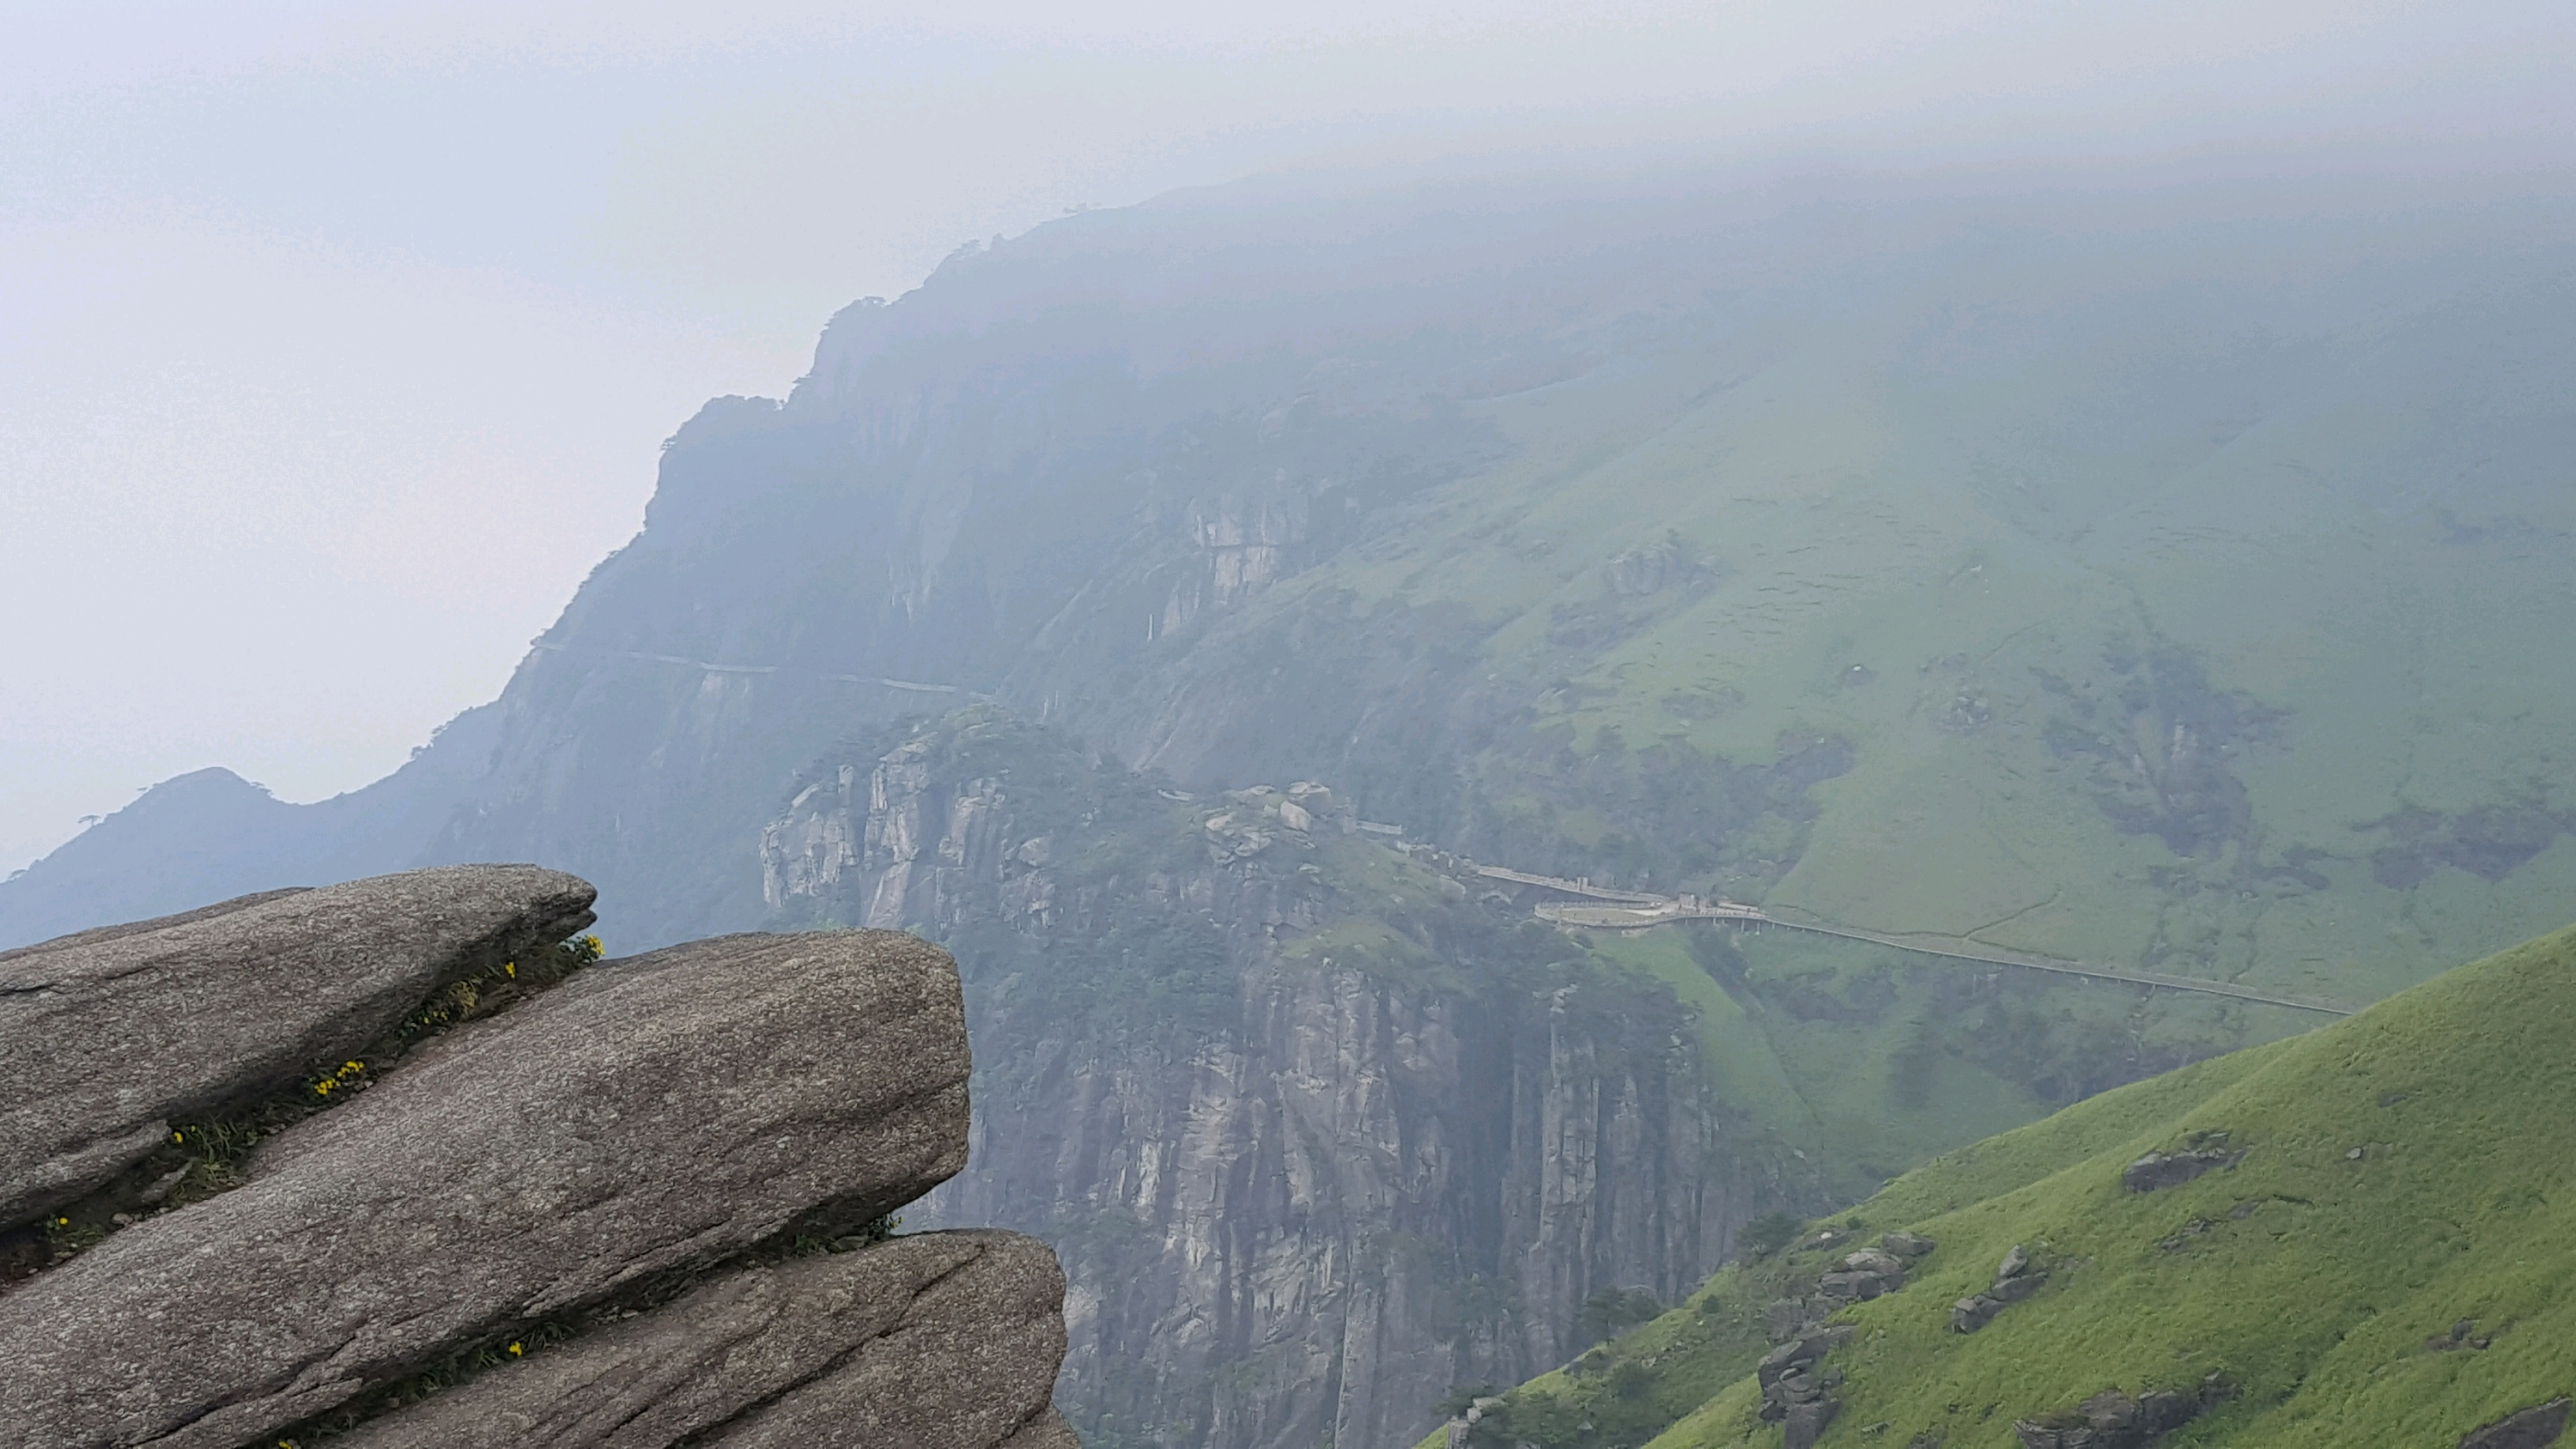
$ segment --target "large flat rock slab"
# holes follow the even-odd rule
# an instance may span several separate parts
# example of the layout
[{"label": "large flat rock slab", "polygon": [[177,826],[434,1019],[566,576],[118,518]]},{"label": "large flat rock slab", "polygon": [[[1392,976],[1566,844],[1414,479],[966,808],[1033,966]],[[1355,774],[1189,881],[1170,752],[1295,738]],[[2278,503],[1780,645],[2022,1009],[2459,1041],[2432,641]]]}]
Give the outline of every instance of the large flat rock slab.
[{"label": "large flat rock slab", "polygon": [[710,1268],[771,1240],[863,1221],[908,1202],[959,1170],[966,1157],[968,1052],[959,981],[945,952],[896,932],[724,937],[596,966],[508,1013],[458,1030],[416,1053],[361,1097],[288,1130],[254,1157],[246,1186],[130,1228],[0,1299],[0,1443],[236,1449],[403,1378],[461,1348],[509,1341],[534,1326]]},{"label": "large flat rock slab", "polygon": [[169,917],[95,930],[0,954],[0,1227],[14,1226],[97,1189],[167,1138],[171,1122],[220,1115],[227,1107],[286,1089],[366,1048],[445,983],[570,936],[592,922],[593,888],[574,876],[526,865],[477,865],[415,871],[320,888],[265,893]]},{"label": "large flat rock slab", "polygon": [[1014,1234],[987,1231],[924,1233],[849,1254],[798,1259],[728,1275],[658,1310],[508,1364],[332,1441],[346,1449],[665,1449],[684,1443],[742,1449],[1035,1449],[1060,1432],[1048,1404],[1064,1349],[1061,1271],[1047,1246]]}]

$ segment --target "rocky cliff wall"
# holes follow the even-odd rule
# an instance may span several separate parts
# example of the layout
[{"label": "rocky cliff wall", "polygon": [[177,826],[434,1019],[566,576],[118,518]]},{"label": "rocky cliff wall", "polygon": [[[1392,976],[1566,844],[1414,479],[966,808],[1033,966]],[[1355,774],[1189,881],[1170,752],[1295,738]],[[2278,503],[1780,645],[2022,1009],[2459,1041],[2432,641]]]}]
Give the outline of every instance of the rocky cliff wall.
[{"label": "rocky cliff wall", "polygon": [[766,881],[781,920],[900,924],[951,944],[961,963],[978,1056],[972,1166],[915,1210],[939,1222],[992,1222],[1046,1238],[1066,1263],[1069,1351],[1058,1397],[1092,1446],[1394,1446],[1419,1438],[1454,1385],[1513,1381],[1579,1350],[1579,1307],[1601,1288],[1641,1286],[1673,1298],[1720,1263],[1736,1226],[1801,1196],[1779,1153],[1720,1110],[1672,1000],[1644,982],[1588,966],[1564,938],[1466,901],[1458,881],[1347,831],[1329,790],[1309,785],[1196,799],[1081,760],[1062,742],[991,712],[822,769],[765,836]]}]

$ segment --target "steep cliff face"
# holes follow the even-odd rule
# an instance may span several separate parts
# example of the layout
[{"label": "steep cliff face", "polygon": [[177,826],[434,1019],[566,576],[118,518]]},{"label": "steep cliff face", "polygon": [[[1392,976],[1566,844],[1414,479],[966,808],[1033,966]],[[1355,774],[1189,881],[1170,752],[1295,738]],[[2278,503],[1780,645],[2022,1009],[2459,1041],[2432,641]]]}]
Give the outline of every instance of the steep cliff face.
[{"label": "steep cliff face", "polygon": [[1606,1286],[1684,1293],[1720,1261],[1738,1224],[1808,1195],[1779,1165],[1792,1159],[1722,1110],[1674,1000],[1640,979],[1593,965],[1576,944],[1466,899],[1459,881],[1358,834],[1329,790],[1307,784],[1197,799],[1082,760],[1063,740],[985,711],[820,769],[763,840],[770,902],[781,920],[893,922],[953,945],[963,966],[977,1058],[972,1165],[925,1204],[934,1220],[1002,1223],[1047,1239],[1067,1265],[1070,1346],[1059,1398],[1092,1445],[1371,1446],[1411,1442],[1455,1384],[1509,1381],[1577,1350],[1580,1304]]}]

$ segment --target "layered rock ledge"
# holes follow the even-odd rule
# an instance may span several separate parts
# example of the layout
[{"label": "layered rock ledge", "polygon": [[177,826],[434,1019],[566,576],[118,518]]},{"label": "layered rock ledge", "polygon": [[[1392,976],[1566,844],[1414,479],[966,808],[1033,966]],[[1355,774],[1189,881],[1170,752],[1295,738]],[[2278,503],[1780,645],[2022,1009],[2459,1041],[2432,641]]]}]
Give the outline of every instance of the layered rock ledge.
[{"label": "layered rock ledge", "polygon": [[589,926],[594,889],[573,876],[532,866],[488,865],[443,868],[247,897],[183,914],[85,932],[0,954],[0,1228],[16,1226],[100,1187],[164,1140],[176,1120],[217,1114],[230,1105],[282,1088],[367,1046],[442,985]]},{"label": "layered rock ledge", "polygon": [[[590,967],[548,992],[418,1047],[359,1096],[289,1127],[254,1152],[241,1187],[137,1222],[0,1297],[0,1443],[234,1449],[326,1423],[364,1444],[919,1445],[924,1449],[1058,1449],[1072,1442],[1047,1403],[1063,1351],[1062,1276],[1044,1245],[1001,1233],[944,1233],[883,1241],[854,1233],[956,1173],[966,1159],[968,1055],[958,977],[945,952],[892,931],[724,937]],[[242,959],[260,952],[262,910],[295,900],[290,941],[331,937],[327,891],[220,906],[96,944],[231,920]],[[561,876],[581,905],[520,932],[587,924],[587,886]],[[318,955],[306,969],[317,997],[355,997]],[[459,947],[379,940],[405,960],[455,958]],[[256,1024],[237,1018],[218,1050],[253,1057]],[[335,930],[406,928],[353,911]],[[372,881],[375,899],[413,888]]]},{"label": "layered rock ledge", "polygon": [[1049,1406],[1053,1366],[1064,1352],[1063,1277],[1050,1250],[1018,1234],[985,1231],[918,1234],[854,1253],[802,1259],[725,1276],[651,1313],[485,1376],[334,1440],[336,1449],[514,1449],[535,1443],[566,1449],[687,1442],[739,1449],[794,1449],[822,1443],[1036,1448],[1051,1430],[1071,1449]]}]

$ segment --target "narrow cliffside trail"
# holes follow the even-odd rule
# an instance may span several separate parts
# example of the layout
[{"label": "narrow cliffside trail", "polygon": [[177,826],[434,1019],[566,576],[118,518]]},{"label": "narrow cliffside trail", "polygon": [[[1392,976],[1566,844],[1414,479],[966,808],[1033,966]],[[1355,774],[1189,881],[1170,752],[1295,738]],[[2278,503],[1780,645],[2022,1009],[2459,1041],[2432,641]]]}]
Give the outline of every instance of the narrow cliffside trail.
[{"label": "narrow cliffside trail", "polygon": [[1918,943],[1896,936],[1814,921],[1802,921],[1774,916],[1755,906],[1689,896],[1664,897],[1605,889],[1585,880],[1569,880],[1479,864],[1472,867],[1479,876],[1621,904],[1577,905],[1542,900],[1533,908],[1539,918],[1560,926],[1587,929],[1633,930],[1693,920],[1713,920],[1750,928],[1775,927],[1841,938],[1929,956],[2223,997],[2336,1016],[2352,1016],[2354,1008],[2320,999],[2267,992],[2227,982]]}]

